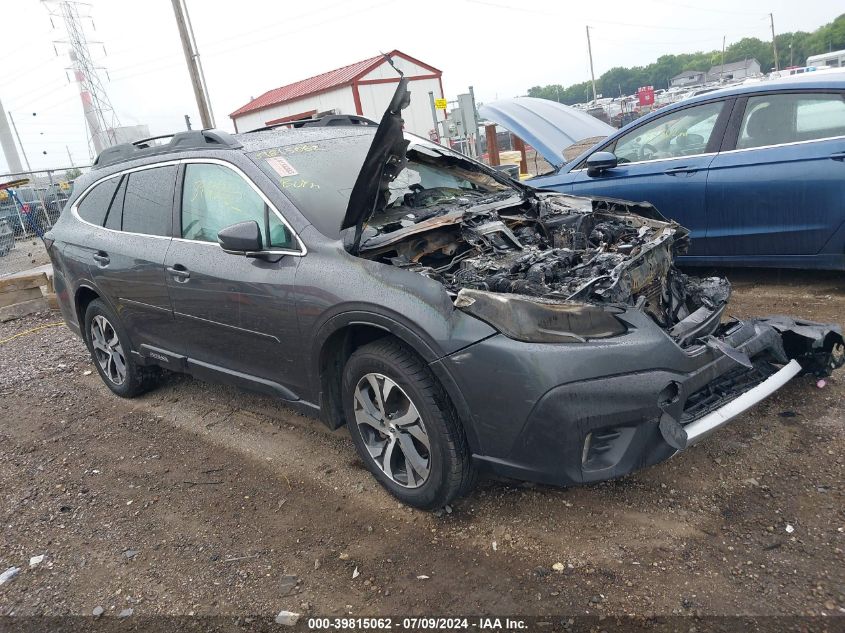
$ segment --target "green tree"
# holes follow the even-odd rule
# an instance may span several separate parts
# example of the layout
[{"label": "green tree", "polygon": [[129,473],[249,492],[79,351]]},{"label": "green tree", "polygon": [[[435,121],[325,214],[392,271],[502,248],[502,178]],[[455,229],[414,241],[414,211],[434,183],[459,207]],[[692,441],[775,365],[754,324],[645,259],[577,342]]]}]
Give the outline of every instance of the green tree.
[{"label": "green tree", "polygon": [[[652,85],[656,88],[666,88],[670,79],[683,71],[692,70],[706,71],[722,62],[722,50],[660,56],[655,62],[643,67],[613,67],[596,79],[596,91],[606,97],[633,94],[639,86]],[[845,13],[810,33],[800,31],[777,34],[776,39],[779,68],[789,67],[791,58],[793,65],[804,65],[808,56],[845,48]],[[753,58],[759,61],[762,72],[769,72],[774,66],[774,55],[771,41],[764,41],[754,37],[746,37],[727,46],[724,55],[725,64]],[[527,95],[561,102],[570,105],[592,100],[592,86],[590,80],[565,87],[559,84],[530,87]]]}]

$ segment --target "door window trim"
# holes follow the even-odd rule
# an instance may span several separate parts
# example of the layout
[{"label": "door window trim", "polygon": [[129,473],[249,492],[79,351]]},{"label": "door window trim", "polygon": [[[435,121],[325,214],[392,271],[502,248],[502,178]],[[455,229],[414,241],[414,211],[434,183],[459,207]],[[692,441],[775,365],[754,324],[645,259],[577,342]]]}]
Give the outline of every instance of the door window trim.
[{"label": "door window trim", "polygon": [[[298,234],[290,225],[278,209],[246,173],[237,166],[225,160],[214,158],[191,157],[191,158],[170,160],[126,169],[109,175],[95,181],[83,191],[71,207],[71,214],[78,220],[86,225],[115,233],[146,237],[212,245],[222,249],[218,242],[213,242],[198,240],[193,240],[175,236],[173,228],[171,228],[171,236],[160,236],[113,229],[91,223],[81,218],[77,210],[78,206],[94,187],[112,178],[119,178],[126,174],[158,167],[171,166],[180,166],[190,164],[216,164],[230,169],[240,176],[262,199],[292,235],[300,249],[279,249],[261,251],[270,254],[288,255],[302,257],[307,254],[307,247]],[[172,209],[177,209],[180,220],[180,236],[181,234],[181,202],[182,192],[181,187],[178,192],[174,192],[174,201]],[[177,185],[183,185],[183,178],[177,176]],[[178,193],[178,207],[175,199]]]},{"label": "door window trim", "polygon": [[821,138],[787,142],[783,143],[745,148],[740,148],[719,152],[722,154],[730,154],[783,147],[813,143],[841,140],[845,140],[845,135],[837,135],[839,136],[825,137]]}]

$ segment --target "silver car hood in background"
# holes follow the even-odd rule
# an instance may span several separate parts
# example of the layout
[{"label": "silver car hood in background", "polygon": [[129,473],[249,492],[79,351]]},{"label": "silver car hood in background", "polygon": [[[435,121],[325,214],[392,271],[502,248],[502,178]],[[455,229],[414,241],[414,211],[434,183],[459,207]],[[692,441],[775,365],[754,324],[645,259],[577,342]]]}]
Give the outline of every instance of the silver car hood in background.
[{"label": "silver car hood in background", "polygon": [[511,98],[481,105],[478,112],[481,116],[506,128],[534,148],[552,165],[557,168],[565,163],[563,151],[568,147],[587,138],[606,137],[617,131],[613,127],[580,110],[549,100],[530,97]]}]

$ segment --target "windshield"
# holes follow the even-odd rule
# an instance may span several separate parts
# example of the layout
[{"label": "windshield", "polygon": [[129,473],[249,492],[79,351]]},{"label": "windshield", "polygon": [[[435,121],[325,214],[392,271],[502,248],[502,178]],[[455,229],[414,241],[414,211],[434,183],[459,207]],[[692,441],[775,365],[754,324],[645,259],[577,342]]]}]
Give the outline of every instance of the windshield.
[{"label": "windshield", "polygon": [[[339,238],[339,228],[346,211],[350,195],[362,166],[373,137],[371,133],[361,135],[324,139],[313,142],[289,145],[251,153],[250,156],[296,206],[325,236]],[[475,198],[511,189],[483,173],[470,170],[458,165],[449,165],[440,152],[446,150],[420,139],[407,137],[410,141],[407,166],[391,184],[388,211],[391,216],[410,214],[418,216],[428,209],[469,197]]]},{"label": "windshield", "polygon": [[510,189],[484,173],[470,170],[456,165],[444,164],[442,156],[436,154],[432,156],[423,147],[411,145],[408,151],[409,158],[407,166],[389,186],[390,194],[388,209],[410,211],[452,203],[458,198],[471,197],[480,197]]}]

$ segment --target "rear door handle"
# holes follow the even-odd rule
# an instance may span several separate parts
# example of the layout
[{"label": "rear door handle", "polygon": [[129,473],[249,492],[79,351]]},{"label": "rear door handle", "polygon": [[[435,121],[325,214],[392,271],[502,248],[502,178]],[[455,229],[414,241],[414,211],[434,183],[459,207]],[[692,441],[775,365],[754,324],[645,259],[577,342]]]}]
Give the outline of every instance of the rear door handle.
[{"label": "rear door handle", "polygon": [[187,281],[190,277],[190,273],[184,266],[180,264],[175,265],[167,268],[168,273],[175,277],[177,281]]},{"label": "rear door handle", "polygon": [[97,251],[99,252],[94,253],[93,258],[100,266],[107,266],[110,262],[110,258],[106,253],[102,251]]},{"label": "rear door handle", "polygon": [[831,155],[830,156],[831,159],[839,161],[845,161],[845,152],[838,152]]}]

